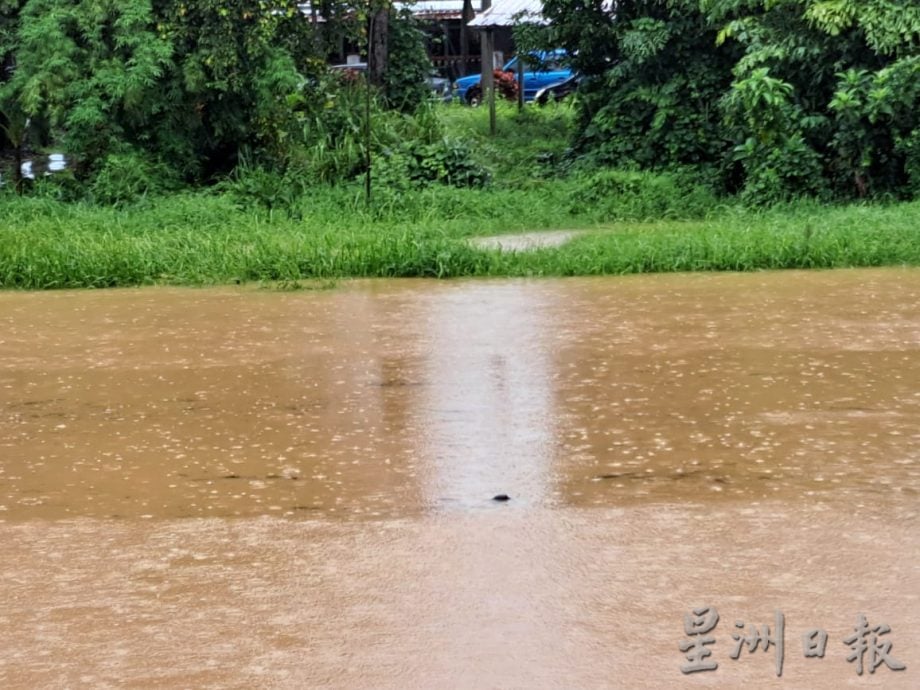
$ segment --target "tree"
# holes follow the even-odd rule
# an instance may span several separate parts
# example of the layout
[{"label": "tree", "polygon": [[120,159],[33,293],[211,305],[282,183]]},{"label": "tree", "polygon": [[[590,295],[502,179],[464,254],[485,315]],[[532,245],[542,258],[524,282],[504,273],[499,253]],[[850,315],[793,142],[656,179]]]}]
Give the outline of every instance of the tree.
[{"label": "tree", "polygon": [[[204,161],[202,173],[206,177],[233,169],[241,146],[273,158],[284,158],[295,124],[291,100],[296,98],[305,80],[294,58],[292,46],[309,44],[310,26],[291,0],[156,0],[159,33],[172,46],[174,67],[168,81],[173,105],[157,139],[170,143],[167,149],[171,160],[191,160],[182,148],[192,143],[195,157]],[[193,140],[187,143],[182,140],[182,132],[192,133]]]},{"label": "tree", "polygon": [[425,46],[426,40],[425,35],[411,11],[404,8],[400,10],[391,10],[388,22],[388,61],[386,70],[383,76],[383,86],[386,103],[390,108],[407,112],[415,111],[431,94],[426,80],[432,71],[433,67]]},{"label": "tree", "polygon": [[[25,0],[0,0],[0,87],[12,77],[15,55],[15,45],[19,24],[19,15]],[[10,128],[16,126],[14,122],[20,115],[19,109],[12,102],[3,100],[0,91],[0,150],[10,147],[20,150],[10,136]]]},{"label": "tree", "polygon": [[588,77],[581,101],[577,151],[598,163],[656,169],[689,165],[716,173],[727,191],[742,190],[751,202],[771,202],[802,194],[832,194],[846,197],[885,194],[916,194],[920,189],[920,3],[891,0],[561,0],[546,0],[544,13],[553,23],[552,38],[573,54],[576,67]]},{"label": "tree", "polygon": [[46,117],[63,132],[67,150],[77,154],[82,164],[105,155],[115,144],[145,131],[164,106],[159,83],[171,66],[171,46],[156,34],[149,1],[118,2],[113,0],[70,2],[63,0],[29,0],[23,8],[16,49],[16,68],[4,91],[4,101],[15,99],[16,104],[28,117]]},{"label": "tree", "polygon": [[372,84],[379,87],[383,86],[388,64],[389,17],[393,6],[388,2],[384,1],[371,8],[368,45],[368,57],[369,77]]},{"label": "tree", "polygon": [[[301,12],[296,0],[0,0],[0,56],[7,67],[0,78],[0,142],[21,153],[26,134],[37,123],[48,123],[57,146],[67,153],[75,176],[106,197],[99,179],[115,181],[133,168],[170,181],[198,183],[224,179],[244,157],[247,163],[277,171],[301,168],[311,144],[308,120],[323,119],[327,104],[336,99],[334,80],[325,78],[328,35]],[[389,0],[375,4],[327,1],[325,5],[342,14],[327,21],[347,33],[367,24],[367,10],[375,12],[374,63],[382,101],[391,108],[412,111],[429,95],[425,81],[431,66],[424,49],[424,37],[409,13],[397,13]],[[388,55],[394,56],[394,69],[387,69]]]},{"label": "tree", "polygon": [[232,169],[242,145],[270,155],[282,155],[294,116],[288,101],[305,83],[292,55],[292,33],[310,28],[292,1],[272,0],[27,0],[22,10],[15,43],[15,70],[2,92],[5,103],[12,100],[29,117],[47,117],[59,134],[61,144],[76,160],[78,174],[85,174],[100,166],[108,154],[132,151],[168,162],[186,178],[199,179]]},{"label": "tree", "polygon": [[[736,156],[745,166],[748,187],[767,201],[813,190],[814,176],[837,195],[864,197],[868,195],[904,191],[920,182],[920,170],[911,159],[920,126],[920,64],[920,5],[889,0],[797,0],[779,3],[766,0],[701,0],[712,22],[720,26],[718,43],[734,42],[745,50],[734,67],[732,89],[723,102],[728,108],[727,123],[734,135]],[[777,127],[772,109],[753,102],[745,106],[743,94],[759,90],[769,79],[782,88],[785,117],[774,142],[757,144],[761,131]]]},{"label": "tree", "polygon": [[716,103],[731,83],[731,67],[738,51],[730,46],[715,46],[716,32],[693,0],[620,0],[612,3],[601,0],[545,0],[544,13],[554,26],[550,37],[573,56],[573,66],[587,77],[580,102],[580,123],[576,145],[578,151],[600,164],[658,169],[680,166],[716,166],[722,161],[726,144]]}]

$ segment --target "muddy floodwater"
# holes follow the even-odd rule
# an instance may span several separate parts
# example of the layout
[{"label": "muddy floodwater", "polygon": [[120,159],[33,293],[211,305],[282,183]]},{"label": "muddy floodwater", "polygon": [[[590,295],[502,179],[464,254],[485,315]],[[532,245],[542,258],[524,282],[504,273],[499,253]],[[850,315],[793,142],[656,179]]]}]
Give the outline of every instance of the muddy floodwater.
[{"label": "muddy floodwater", "polygon": [[[588,688],[750,687],[765,688],[920,688],[920,270],[888,269],[521,281],[386,281],[346,283],[333,290],[285,292],[247,288],[0,293],[0,688]],[[684,674],[683,641],[704,645],[718,669]],[[718,610],[719,624],[705,635],[688,636],[684,616],[699,606]],[[778,648],[732,651],[766,624],[765,636],[783,644],[782,677],[777,676]],[[806,655],[802,636],[816,628],[828,634],[823,657]],[[850,654],[865,642],[863,676]],[[872,630],[856,635],[860,614]]]}]

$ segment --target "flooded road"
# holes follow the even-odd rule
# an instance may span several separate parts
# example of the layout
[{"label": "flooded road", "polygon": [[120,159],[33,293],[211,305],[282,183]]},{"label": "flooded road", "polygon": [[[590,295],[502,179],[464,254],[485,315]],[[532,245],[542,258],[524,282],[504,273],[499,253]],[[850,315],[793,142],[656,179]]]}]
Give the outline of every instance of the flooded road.
[{"label": "flooded road", "polygon": [[[886,270],[523,281],[362,281],[327,291],[280,292],[246,289],[0,293],[0,687],[328,687],[333,688],[904,687],[920,684],[920,270]],[[709,672],[682,674],[685,613],[704,605],[719,609]],[[889,662],[860,677],[847,656],[859,614],[891,628]],[[785,614],[783,676],[777,678],[775,646],[731,658],[738,621],[776,630],[776,611]],[[828,634],[825,658],[805,658],[802,635],[814,627]]]}]

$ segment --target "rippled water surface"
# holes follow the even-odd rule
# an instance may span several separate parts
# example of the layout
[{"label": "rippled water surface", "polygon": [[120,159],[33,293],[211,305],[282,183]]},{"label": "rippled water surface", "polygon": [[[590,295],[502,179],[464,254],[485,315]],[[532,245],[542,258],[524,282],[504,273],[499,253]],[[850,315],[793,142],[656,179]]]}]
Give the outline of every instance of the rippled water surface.
[{"label": "rippled water surface", "polygon": [[[327,291],[154,289],[0,294],[0,687],[578,687],[920,687],[920,270],[887,270],[520,281],[358,282]],[[890,626],[891,656],[908,667],[858,676],[845,642],[861,614]],[[711,672],[682,675],[685,612],[706,604],[719,609]],[[776,678],[774,647],[731,659],[735,621],[774,627],[775,611],[785,614],[785,670]],[[801,637],[810,628],[824,628],[830,637],[824,659],[804,657]]]}]

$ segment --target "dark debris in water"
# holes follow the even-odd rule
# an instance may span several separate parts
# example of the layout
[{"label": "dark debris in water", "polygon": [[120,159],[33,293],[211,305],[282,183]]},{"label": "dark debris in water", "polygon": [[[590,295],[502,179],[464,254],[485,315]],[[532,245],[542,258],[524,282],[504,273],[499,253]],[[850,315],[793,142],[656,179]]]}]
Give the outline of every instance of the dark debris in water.
[{"label": "dark debris in water", "polygon": [[[688,472],[678,472],[668,476],[656,475],[657,474],[635,471],[617,472],[600,474],[593,477],[594,481],[606,480],[625,479],[641,481],[650,481],[667,480],[676,481],[686,479],[693,476],[703,474],[703,470],[696,470]],[[711,480],[718,483],[728,483],[727,479],[723,477],[715,477]]]},{"label": "dark debris in water", "polygon": [[411,381],[400,379],[393,379],[391,380],[387,380],[372,382],[368,384],[371,387],[388,388],[417,387],[425,385],[423,382]]},{"label": "dark debris in water", "polygon": [[[203,482],[213,481],[216,479],[235,480],[239,479],[248,480],[287,480],[294,481],[299,480],[300,476],[296,474],[286,475],[273,474],[261,475],[239,475],[234,473],[230,473],[219,477],[202,477],[194,478],[190,481]],[[183,477],[188,476],[180,473],[177,476]]]}]

